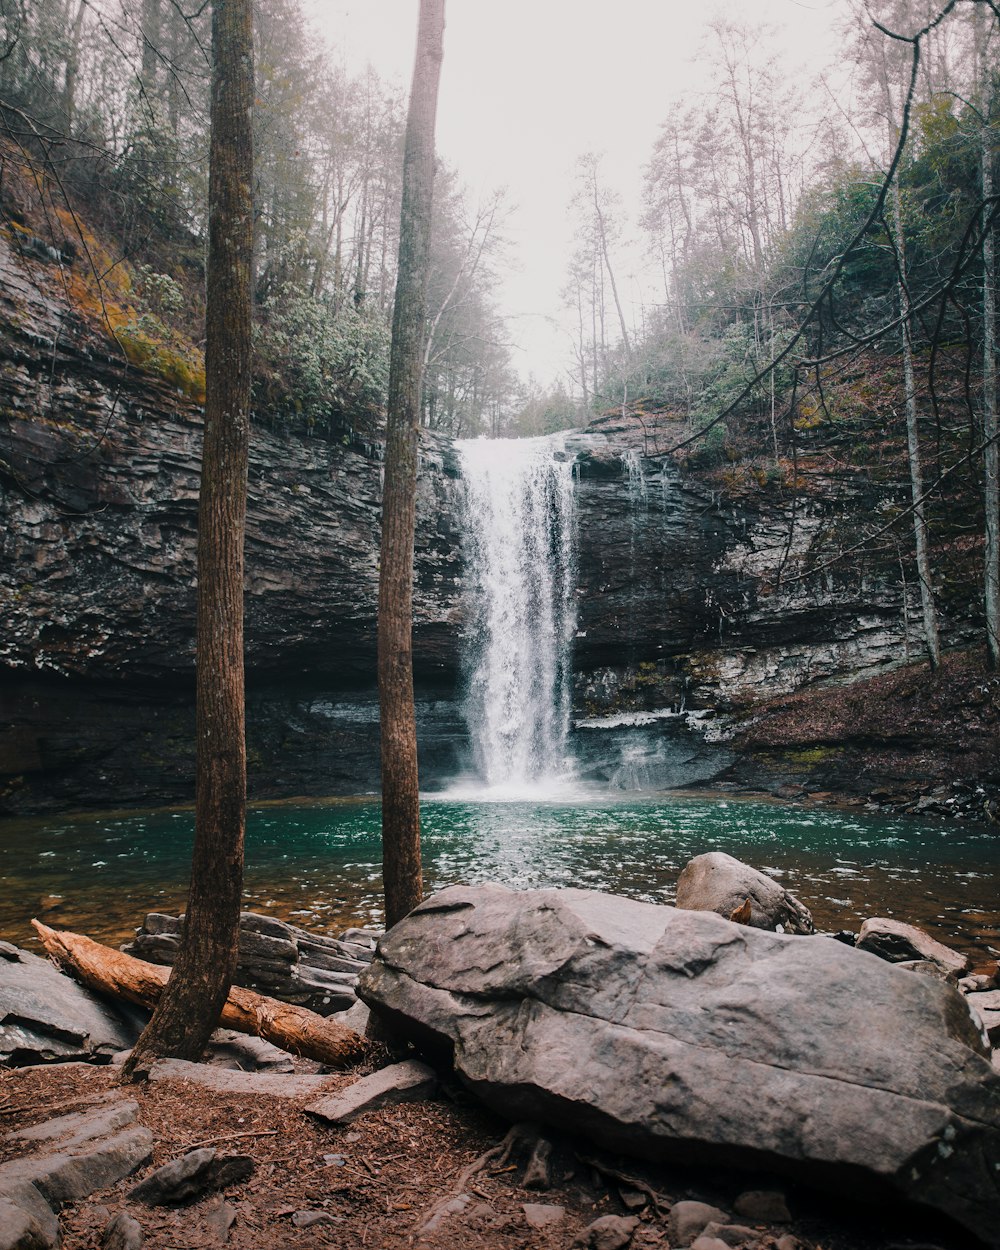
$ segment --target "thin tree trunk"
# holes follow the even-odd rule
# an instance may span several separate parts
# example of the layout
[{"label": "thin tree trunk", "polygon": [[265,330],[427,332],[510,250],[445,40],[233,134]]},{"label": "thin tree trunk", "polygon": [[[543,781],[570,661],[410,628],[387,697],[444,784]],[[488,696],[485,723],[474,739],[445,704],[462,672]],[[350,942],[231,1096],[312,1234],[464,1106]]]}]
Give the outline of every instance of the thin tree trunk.
[{"label": "thin tree trunk", "polygon": [[[992,669],[1000,669],[1000,448],[998,444],[996,335],[995,246],[992,226],[987,226],[983,236],[983,404],[984,472],[985,547],[984,556],[984,602],[989,662]],[[990,211],[989,204],[993,195],[992,150],[988,105],[984,94],[981,145],[981,175],[985,219]],[[984,92],[987,79],[984,71]]]},{"label": "thin tree trunk", "polygon": [[217,1020],[231,984],[237,960],[244,849],[246,774],[243,632],[244,541],[249,433],[251,340],[253,50],[251,0],[216,0],[213,9],[213,57],[206,330],[206,405],[199,515],[195,838],[190,889],[180,950],[170,981],[128,1063],[127,1071],[157,1055],[198,1059]]},{"label": "thin tree trunk", "polygon": [[76,113],[76,95],[84,16],[86,8],[85,0],[79,0],[77,10],[69,34],[69,40],[65,70],[63,100],[64,128],[67,136],[71,135]]},{"label": "thin tree trunk", "polygon": [[141,12],[141,25],[142,45],[140,79],[140,86],[145,104],[145,108],[152,124],[157,93],[157,71],[160,53],[161,25],[161,9],[160,0],[143,0]]},{"label": "thin tree trunk", "polygon": [[434,134],[439,77],[443,54],[444,0],[421,0],[416,55],[405,138],[398,269],[391,344],[378,611],[378,670],[381,736],[383,869],[387,927],[404,917],[422,899],[417,753],[412,662],[412,591],[416,485],[426,301],[429,269],[434,167]]},{"label": "thin tree trunk", "polygon": [[594,207],[598,225],[601,252],[612,290],[612,294],[619,320],[623,344],[627,356],[631,356],[631,347],[625,319],[610,258],[607,242],[606,228],[603,214],[599,206],[598,191],[595,177],[593,188]]},{"label": "thin tree trunk", "polygon": [[931,669],[938,669],[940,662],[939,629],[929,559],[926,518],[922,500],[923,480],[919,441],[918,418],[912,342],[912,325],[910,317],[910,301],[907,279],[899,182],[894,180],[892,192],[892,226],[897,257],[898,275],[897,287],[902,324],[902,339],[907,445],[911,490],[916,561],[922,609],[924,639]]}]

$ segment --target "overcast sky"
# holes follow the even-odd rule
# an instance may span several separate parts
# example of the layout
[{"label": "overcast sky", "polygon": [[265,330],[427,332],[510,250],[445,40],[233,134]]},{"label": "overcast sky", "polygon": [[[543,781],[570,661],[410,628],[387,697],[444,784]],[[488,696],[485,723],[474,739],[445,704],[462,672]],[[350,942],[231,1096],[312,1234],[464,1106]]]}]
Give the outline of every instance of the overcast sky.
[{"label": "overcast sky", "polygon": [[[568,208],[577,156],[588,151],[603,152],[606,181],[620,193],[631,222],[637,217],[642,175],[659,128],[678,98],[708,88],[694,63],[707,23],[720,8],[685,0],[448,0],[437,130],[438,153],[459,173],[474,198],[504,186],[515,209],[507,226],[513,267],[500,291],[520,371],[547,383],[569,367],[569,341],[557,324],[564,315],[559,297],[572,247]],[[329,42],[332,57],[357,71],[370,62],[381,76],[408,89],[415,47],[418,0],[306,0],[306,8]],[[741,0],[722,11],[749,23],[774,26],[773,45],[804,83],[836,54],[835,24],[844,12],[842,0]],[[619,283],[637,292],[626,261]]]}]

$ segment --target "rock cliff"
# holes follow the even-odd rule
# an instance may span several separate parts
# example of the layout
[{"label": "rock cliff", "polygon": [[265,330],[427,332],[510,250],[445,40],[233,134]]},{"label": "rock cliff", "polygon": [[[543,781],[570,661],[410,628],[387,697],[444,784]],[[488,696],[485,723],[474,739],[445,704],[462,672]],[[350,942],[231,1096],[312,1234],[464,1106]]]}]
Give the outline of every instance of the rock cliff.
[{"label": "rock cliff", "polygon": [[[183,800],[191,794],[196,519],[201,420],[199,409],[153,375],[125,366],[99,335],[75,317],[60,290],[58,264],[18,256],[0,237],[0,424],[0,511],[3,517],[0,755],[1,810]],[[794,522],[759,500],[730,496],[668,456],[653,456],[640,425],[607,421],[570,437],[577,473],[577,636],[573,655],[576,711],[586,729],[608,732],[608,716],[659,714],[658,743],[684,740],[671,758],[687,764],[645,776],[648,785],[710,778],[730,761],[668,712],[717,711],[887,667],[918,651],[914,612],[889,574],[871,566],[801,575],[831,531],[867,506],[863,482],[800,507]],[[252,437],[247,545],[246,626],[252,790],[257,796],[370,791],[378,784],[374,672],[381,447],[349,430],[313,434],[256,424]],[[426,784],[453,776],[463,753],[459,658],[466,614],[462,596],[461,489],[456,458],[445,439],[423,435],[417,528],[414,650]]]}]

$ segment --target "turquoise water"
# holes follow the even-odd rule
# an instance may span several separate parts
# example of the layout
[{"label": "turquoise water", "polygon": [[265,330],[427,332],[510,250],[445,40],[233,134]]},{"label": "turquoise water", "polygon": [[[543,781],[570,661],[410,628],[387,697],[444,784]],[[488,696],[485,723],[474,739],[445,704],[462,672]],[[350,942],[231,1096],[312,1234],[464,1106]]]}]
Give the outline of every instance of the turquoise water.
[{"label": "turquoise water", "polygon": [[[555,803],[424,800],[423,851],[427,892],[455,882],[495,881],[517,888],[583,886],[657,902],[670,902],[678,871],[695,854],[719,848],[773,874],[812,909],[819,928],[856,928],[867,915],[889,915],[919,923],[944,941],[980,955],[1000,953],[1000,834],[988,828],[955,822],[927,824],[904,818],[885,819],[836,810],[728,798],[633,797]],[[0,938],[23,944],[29,940],[31,916],[111,942],[128,937],[148,910],[183,910],[194,820],[190,812],[152,811],[0,823]],[[379,806],[369,800],[266,805],[248,813],[246,906],[322,930],[381,921]]]}]

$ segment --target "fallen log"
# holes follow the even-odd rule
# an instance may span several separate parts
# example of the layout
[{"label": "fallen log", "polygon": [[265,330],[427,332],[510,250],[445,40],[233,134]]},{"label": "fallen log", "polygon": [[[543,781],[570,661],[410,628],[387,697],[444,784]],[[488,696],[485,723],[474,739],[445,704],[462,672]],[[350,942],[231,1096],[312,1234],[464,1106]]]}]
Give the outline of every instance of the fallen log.
[{"label": "fallen log", "polygon": [[[286,1051],[333,1066],[348,1067],[367,1055],[368,1045],[359,1033],[311,1011],[234,986],[222,1009],[219,1024],[242,1033],[259,1036]],[[33,919],[33,925],[49,955],[88,988],[115,997],[120,997],[151,1010],[154,1006],[170,974],[170,968],[148,963],[70,931],[56,931]]]}]

